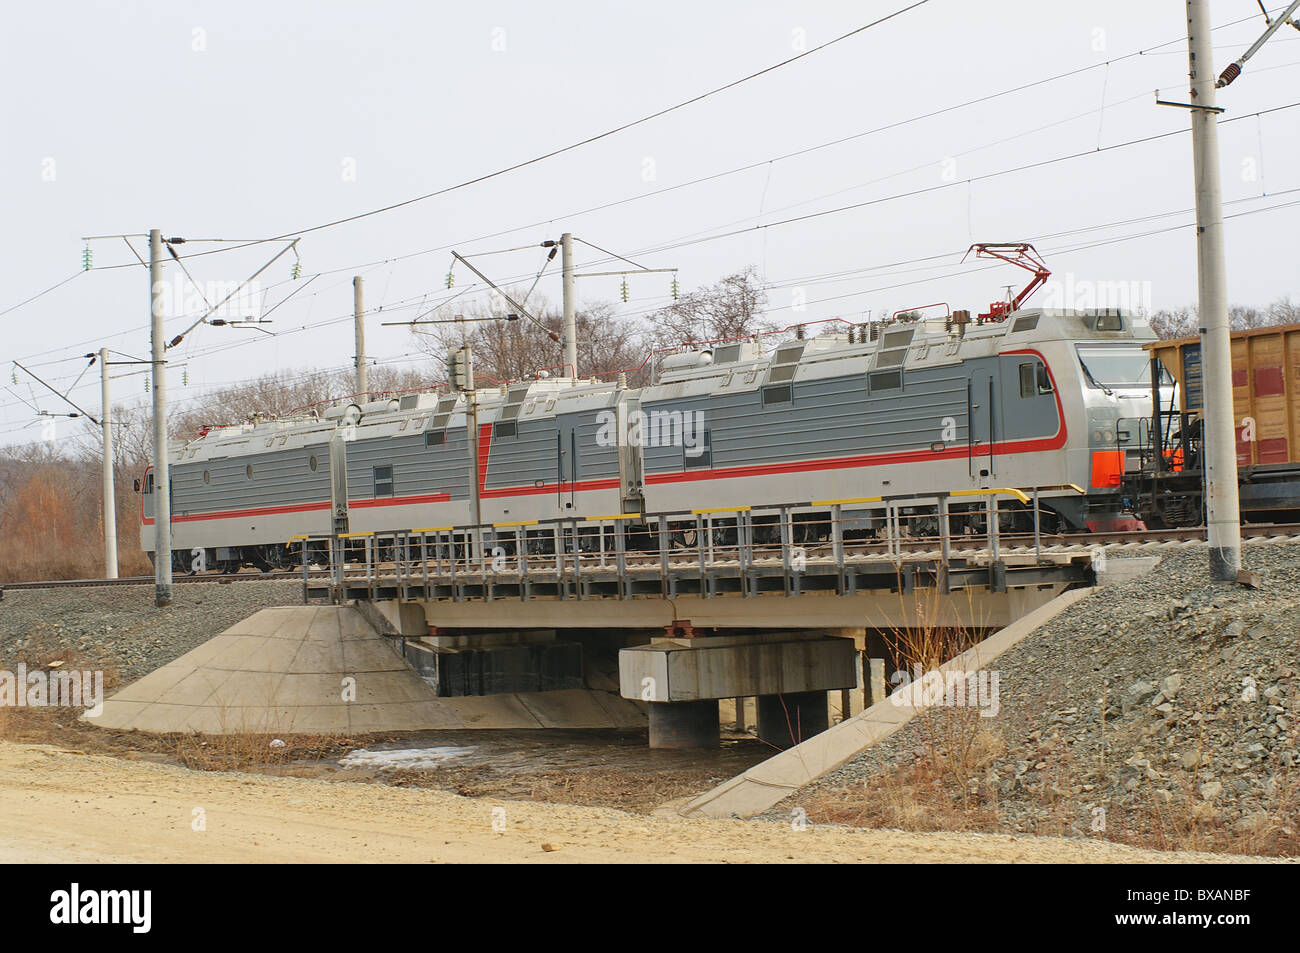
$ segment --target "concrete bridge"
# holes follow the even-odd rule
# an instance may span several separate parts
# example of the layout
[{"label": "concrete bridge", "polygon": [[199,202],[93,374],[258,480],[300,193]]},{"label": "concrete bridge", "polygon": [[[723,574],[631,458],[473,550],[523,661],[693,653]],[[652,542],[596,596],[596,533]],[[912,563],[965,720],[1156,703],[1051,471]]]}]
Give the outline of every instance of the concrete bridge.
[{"label": "concrete bridge", "polygon": [[[983,491],[986,531],[978,536],[951,533],[946,495],[928,510],[913,496],[821,502],[831,515],[820,531],[795,517],[800,506],[698,510],[299,537],[305,601],[355,605],[386,635],[398,641],[408,663],[444,696],[584,687],[603,671],[624,698],[647,703],[651,747],[699,747],[719,743],[719,699],[734,699],[743,723],[745,698],[754,698],[760,737],[782,748],[828,727],[827,692],[839,692],[843,718],[881,699],[885,674],[869,660],[900,656],[904,633],[941,633],[954,644],[968,645],[1044,605],[1065,590],[1092,582],[1091,554],[1085,547],[1045,546],[1038,532],[1008,539],[999,530],[999,495],[1029,503],[1029,494],[1012,489]],[[944,515],[927,536],[918,511]],[[860,533],[864,512],[873,514],[876,533]],[[327,563],[329,575],[312,577],[312,559]]]}]

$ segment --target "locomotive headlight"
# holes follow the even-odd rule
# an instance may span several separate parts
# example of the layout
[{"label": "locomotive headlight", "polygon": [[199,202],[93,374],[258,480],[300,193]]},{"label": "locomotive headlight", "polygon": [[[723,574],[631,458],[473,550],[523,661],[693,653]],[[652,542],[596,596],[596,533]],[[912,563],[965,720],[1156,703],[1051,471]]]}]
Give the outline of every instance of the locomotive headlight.
[{"label": "locomotive headlight", "polygon": [[1103,431],[1099,429],[1097,429],[1092,432],[1092,438],[1094,443],[1100,443],[1104,442]]},{"label": "locomotive headlight", "polygon": [[1106,443],[1113,443],[1115,440],[1115,433],[1108,431],[1104,435]]}]

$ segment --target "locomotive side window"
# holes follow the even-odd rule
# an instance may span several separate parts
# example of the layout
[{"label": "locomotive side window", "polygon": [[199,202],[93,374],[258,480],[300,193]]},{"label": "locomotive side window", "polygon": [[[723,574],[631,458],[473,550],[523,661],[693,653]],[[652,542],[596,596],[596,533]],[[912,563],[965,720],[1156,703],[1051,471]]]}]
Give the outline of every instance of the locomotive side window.
[{"label": "locomotive side window", "polygon": [[253,479],[253,468],[251,464],[246,466],[246,479]]},{"label": "locomotive side window", "polygon": [[1018,365],[1019,379],[1019,390],[1021,399],[1036,396],[1034,365],[1033,363],[1022,363]]},{"label": "locomotive side window", "polygon": [[500,421],[494,424],[494,436],[499,437],[515,437],[517,434],[517,423],[514,421]]},{"label": "locomotive side window", "polygon": [[1038,362],[1023,363],[1018,366],[1019,376],[1019,386],[1021,398],[1030,398],[1041,395],[1052,393],[1052,385],[1045,366]]},{"label": "locomotive side window", "polygon": [[311,471],[316,471],[318,466],[318,462],[316,456],[312,455],[309,459],[309,467]]},{"label": "locomotive side window", "polygon": [[697,436],[697,441],[693,446],[684,444],[684,469],[712,468],[711,451],[711,430],[703,429]]},{"label": "locomotive side window", "polygon": [[425,432],[425,444],[426,448],[440,446],[445,443],[445,431],[441,430],[435,431],[431,430]]},{"label": "locomotive side window", "polygon": [[764,387],[761,392],[763,406],[784,403],[792,403],[792,384],[778,384]]},{"label": "locomotive side window", "polygon": [[393,466],[377,466],[372,468],[373,476],[373,494],[374,498],[385,497],[393,497],[394,491]]},{"label": "locomotive side window", "polygon": [[204,470],[202,476],[204,484],[210,484],[210,473],[208,470]]},{"label": "locomotive side window", "polygon": [[870,393],[902,389],[902,370],[874,372],[868,375],[868,385]]}]

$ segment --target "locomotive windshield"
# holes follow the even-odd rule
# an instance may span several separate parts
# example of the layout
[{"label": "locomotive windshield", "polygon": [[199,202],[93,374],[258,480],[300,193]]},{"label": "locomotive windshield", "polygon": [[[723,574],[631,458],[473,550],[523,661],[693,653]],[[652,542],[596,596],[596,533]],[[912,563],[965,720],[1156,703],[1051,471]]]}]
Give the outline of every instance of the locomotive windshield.
[{"label": "locomotive windshield", "polygon": [[[1119,388],[1150,387],[1150,355],[1139,347],[1121,346],[1076,345],[1076,350],[1086,379],[1092,387],[1104,388]],[[1169,383],[1167,375],[1161,367],[1161,384]]]}]

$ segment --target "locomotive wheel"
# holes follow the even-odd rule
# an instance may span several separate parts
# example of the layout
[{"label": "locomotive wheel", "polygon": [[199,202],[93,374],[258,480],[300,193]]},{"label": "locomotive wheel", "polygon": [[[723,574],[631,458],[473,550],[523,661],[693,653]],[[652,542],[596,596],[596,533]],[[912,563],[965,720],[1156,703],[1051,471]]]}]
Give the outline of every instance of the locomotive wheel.
[{"label": "locomotive wheel", "polygon": [[692,528],[673,531],[671,538],[672,544],[680,548],[695,548],[698,544],[698,532],[693,526]]}]

